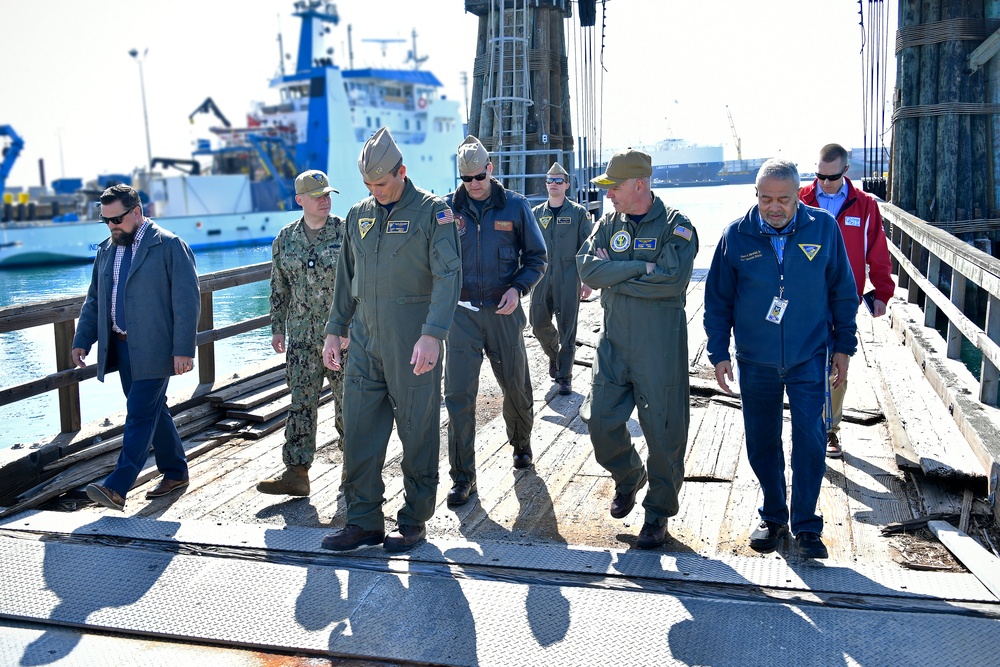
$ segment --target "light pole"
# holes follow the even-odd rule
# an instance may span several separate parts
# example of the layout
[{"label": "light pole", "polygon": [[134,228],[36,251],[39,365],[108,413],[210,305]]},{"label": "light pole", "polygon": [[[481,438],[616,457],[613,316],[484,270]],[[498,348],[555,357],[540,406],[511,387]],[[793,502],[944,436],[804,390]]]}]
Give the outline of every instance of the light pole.
[{"label": "light pole", "polygon": [[140,80],[143,108],[145,131],[147,149],[148,169],[152,171],[152,164],[150,138],[144,83],[143,68],[143,62],[145,57],[148,52],[148,47],[144,51],[140,59],[138,49],[131,49],[128,54],[135,59],[139,66]]}]

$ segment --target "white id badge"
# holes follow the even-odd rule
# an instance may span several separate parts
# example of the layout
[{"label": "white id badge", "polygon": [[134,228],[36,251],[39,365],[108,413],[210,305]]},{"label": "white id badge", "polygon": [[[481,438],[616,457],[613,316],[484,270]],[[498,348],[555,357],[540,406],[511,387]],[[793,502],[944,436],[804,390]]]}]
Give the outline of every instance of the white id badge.
[{"label": "white id badge", "polygon": [[788,304],[788,301],[779,297],[775,297],[772,302],[771,306],[766,316],[766,320],[776,324],[780,324]]}]

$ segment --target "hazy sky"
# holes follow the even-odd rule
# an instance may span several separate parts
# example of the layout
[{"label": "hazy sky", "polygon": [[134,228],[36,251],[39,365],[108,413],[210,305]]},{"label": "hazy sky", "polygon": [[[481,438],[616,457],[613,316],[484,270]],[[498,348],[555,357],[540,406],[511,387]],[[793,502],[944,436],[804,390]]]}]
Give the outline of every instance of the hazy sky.
[{"label": "hazy sky", "polygon": [[[279,68],[278,32],[284,33],[284,52],[295,55],[299,29],[289,0],[133,0],[117,3],[92,0],[1,0],[5,31],[0,42],[0,124],[12,125],[27,143],[8,183],[25,186],[39,183],[38,160],[43,157],[48,180],[70,175],[88,179],[99,173],[126,173],[147,161],[138,65],[128,50],[148,51],[143,64],[153,156],[189,158],[194,138],[208,137],[215,118],[199,114],[192,125],[187,116],[209,96],[235,125],[243,125],[250,102],[274,100],[266,85]],[[671,134],[699,143],[725,145],[727,160],[737,157],[725,109],[729,104],[742,142],[744,158],[780,154],[812,167],[818,147],[832,141],[859,147],[863,141],[861,33],[857,0],[700,0],[607,0],[604,61],[603,144],[613,148],[654,142]],[[450,98],[463,100],[460,72],[471,72],[474,58],[477,18],[464,12],[463,0],[339,0],[334,60],[346,68],[346,25],[352,24],[355,66],[401,67],[410,44],[391,46],[384,60],[377,45],[360,41],[364,38],[409,38],[413,28],[418,31],[418,50],[430,57],[425,66],[441,79]],[[897,3],[889,1],[890,41],[895,30]],[[890,99],[895,63],[890,42],[888,53]]]}]

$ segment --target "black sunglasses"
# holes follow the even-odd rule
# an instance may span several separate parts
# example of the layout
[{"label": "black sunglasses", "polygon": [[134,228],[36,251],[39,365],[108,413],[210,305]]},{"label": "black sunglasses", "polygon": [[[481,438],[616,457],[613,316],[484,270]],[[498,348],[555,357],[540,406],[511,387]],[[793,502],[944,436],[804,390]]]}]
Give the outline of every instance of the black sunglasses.
[{"label": "black sunglasses", "polygon": [[488,176],[488,172],[482,172],[482,173],[472,176],[461,175],[460,178],[465,183],[469,183],[473,181],[481,181],[485,180]]},{"label": "black sunglasses", "polygon": [[100,216],[101,220],[107,225],[120,225],[125,217],[130,214],[134,209],[134,207],[118,216],[110,217]]},{"label": "black sunglasses", "polygon": [[546,181],[547,184],[562,184],[566,181],[562,178],[547,178]]},{"label": "black sunglasses", "polygon": [[827,175],[816,173],[816,178],[821,181],[825,180],[828,181],[834,181],[838,180],[843,176],[846,171],[846,169],[835,175]]}]

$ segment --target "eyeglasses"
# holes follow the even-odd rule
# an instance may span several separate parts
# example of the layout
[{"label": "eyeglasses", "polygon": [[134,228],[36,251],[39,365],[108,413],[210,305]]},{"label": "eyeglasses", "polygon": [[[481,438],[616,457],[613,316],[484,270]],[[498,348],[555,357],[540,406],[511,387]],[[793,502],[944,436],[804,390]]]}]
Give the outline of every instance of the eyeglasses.
[{"label": "eyeglasses", "polygon": [[120,225],[125,217],[132,213],[134,207],[118,216],[110,217],[100,216],[101,220],[107,225]]},{"label": "eyeglasses", "polygon": [[846,171],[846,169],[837,174],[831,175],[827,175],[816,173],[816,178],[821,181],[831,181],[831,182],[839,180],[843,176]]},{"label": "eyeglasses", "polygon": [[561,178],[547,178],[546,181],[547,184],[560,184],[560,185],[565,183],[565,179]]},{"label": "eyeglasses", "polygon": [[488,172],[482,172],[482,173],[472,176],[461,175],[460,178],[465,183],[469,183],[473,181],[481,181],[485,180],[488,176]]}]

